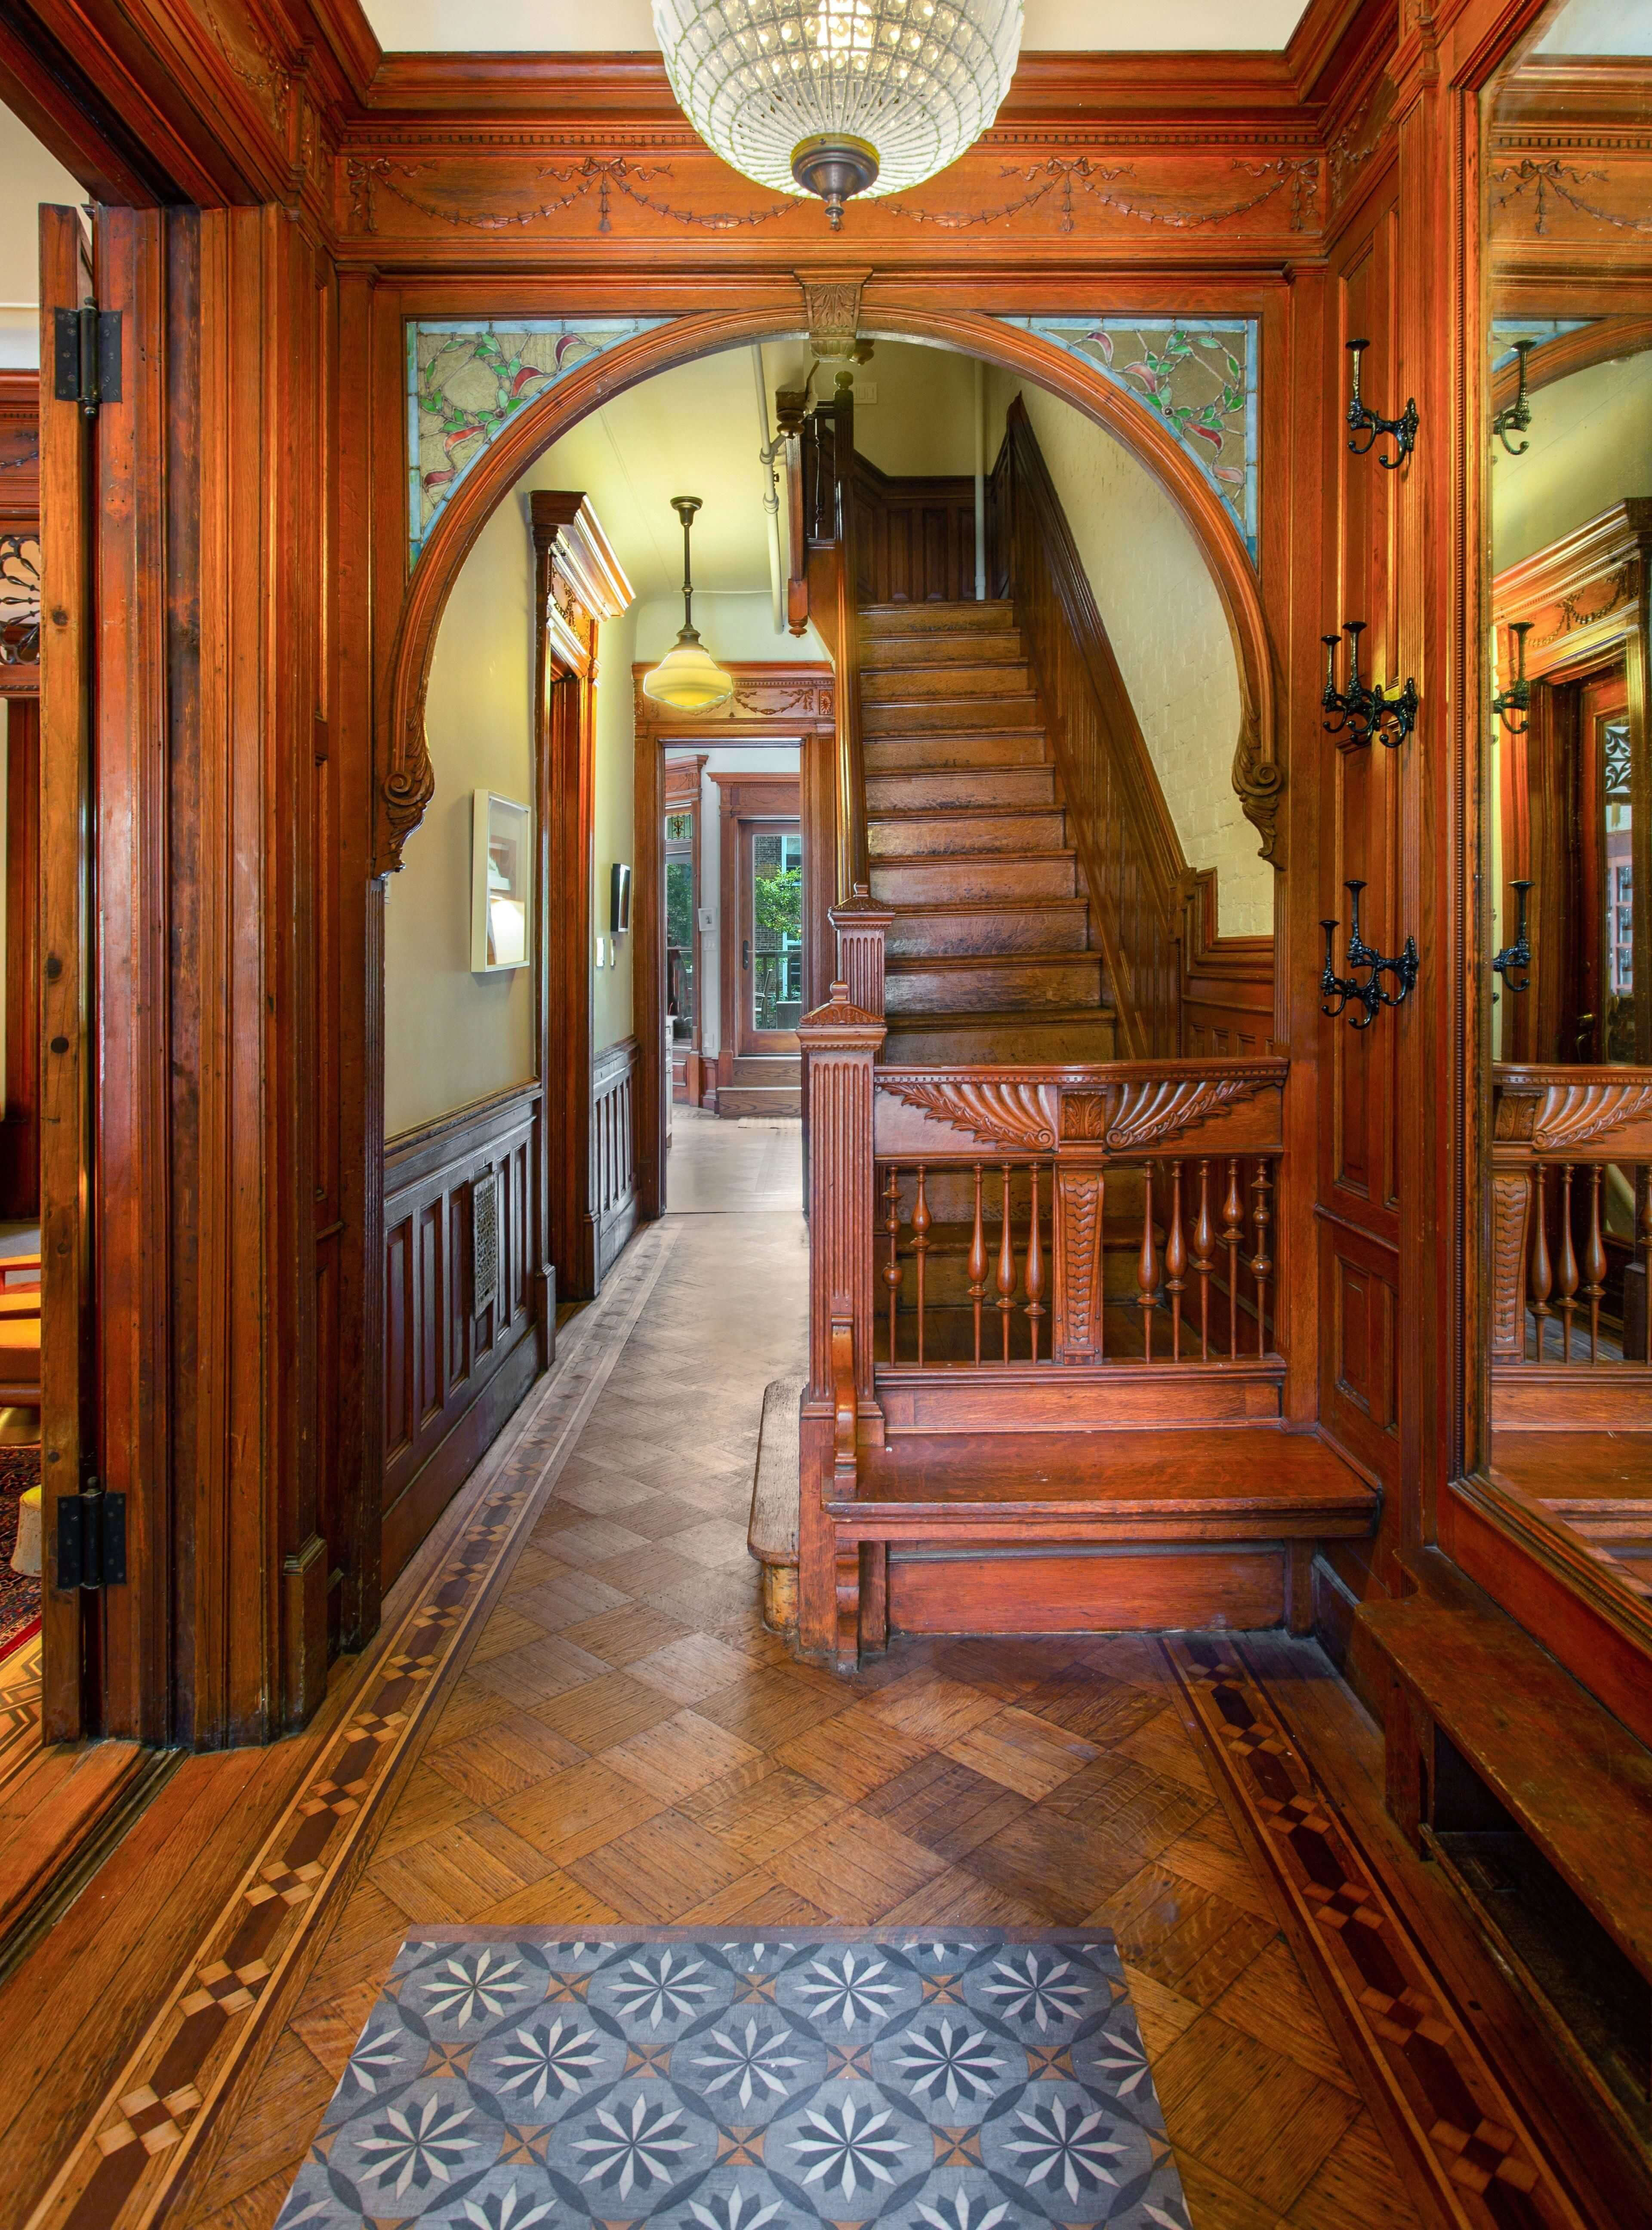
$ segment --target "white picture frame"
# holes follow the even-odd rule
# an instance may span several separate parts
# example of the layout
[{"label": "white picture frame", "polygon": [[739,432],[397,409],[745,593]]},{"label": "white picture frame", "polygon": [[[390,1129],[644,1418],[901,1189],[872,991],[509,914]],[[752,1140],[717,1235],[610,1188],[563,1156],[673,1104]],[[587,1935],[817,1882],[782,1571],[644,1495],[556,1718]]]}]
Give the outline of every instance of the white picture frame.
[{"label": "white picture frame", "polygon": [[475,974],[507,972],[532,964],[532,811],[529,806],[480,788],[473,792],[471,967]]}]

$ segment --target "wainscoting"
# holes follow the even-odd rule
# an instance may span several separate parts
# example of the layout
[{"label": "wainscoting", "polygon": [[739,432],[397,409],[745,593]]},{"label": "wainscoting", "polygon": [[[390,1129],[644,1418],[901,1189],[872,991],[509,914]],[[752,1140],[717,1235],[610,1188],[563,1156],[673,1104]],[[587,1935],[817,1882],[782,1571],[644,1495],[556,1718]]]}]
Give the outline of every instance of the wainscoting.
[{"label": "wainscoting", "polygon": [[1179,999],[1183,1054],[1196,1059],[1258,1058],[1267,1054],[1274,1034],[1274,957],[1273,937],[1221,937],[1217,925],[1217,878],[1214,870],[1191,872],[1184,886]]},{"label": "wainscoting", "polygon": [[387,1589],[554,1351],[554,1285],[547,1265],[541,1191],[541,1091],[536,1082],[495,1095],[389,1141],[386,1150],[384,1217],[385,1361],[383,1582]]},{"label": "wainscoting", "polygon": [[590,1211],[596,1226],[596,1254],[598,1279],[605,1275],[636,1228],[638,1215],[635,1112],[640,1054],[639,1043],[635,1035],[597,1054],[592,1065],[591,1157]]}]

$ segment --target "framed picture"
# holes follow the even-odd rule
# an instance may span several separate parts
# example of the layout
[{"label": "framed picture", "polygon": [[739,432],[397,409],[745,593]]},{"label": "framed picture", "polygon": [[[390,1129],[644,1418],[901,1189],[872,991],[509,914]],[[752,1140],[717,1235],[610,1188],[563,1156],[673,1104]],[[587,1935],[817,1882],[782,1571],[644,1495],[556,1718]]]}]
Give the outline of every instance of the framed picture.
[{"label": "framed picture", "polygon": [[616,934],[629,934],[631,897],[632,870],[629,865],[614,862],[610,870],[610,930]]},{"label": "framed picture", "polygon": [[473,872],[472,968],[474,972],[495,972],[528,966],[530,959],[531,844],[532,815],[529,806],[477,789],[473,800]]}]

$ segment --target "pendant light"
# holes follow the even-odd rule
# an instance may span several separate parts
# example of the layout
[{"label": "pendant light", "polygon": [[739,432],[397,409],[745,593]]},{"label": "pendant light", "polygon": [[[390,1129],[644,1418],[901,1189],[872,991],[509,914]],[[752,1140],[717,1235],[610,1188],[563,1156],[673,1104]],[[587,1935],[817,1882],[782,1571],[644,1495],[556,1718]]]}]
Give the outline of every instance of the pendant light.
[{"label": "pendant light", "polygon": [[699,498],[679,497],[670,499],[683,523],[685,621],[674,647],[643,677],[642,686],[645,695],[679,712],[703,713],[726,702],[732,693],[734,683],[706,651],[691,618],[693,590],[690,553],[691,522],[702,503]]},{"label": "pendant light", "polygon": [[1023,0],[654,0],[654,23],[674,95],[699,133],[732,166],[769,189],[822,197],[833,230],[841,229],[843,203],[850,195],[883,196],[913,188],[951,164],[991,126],[1010,86],[1022,36]]}]

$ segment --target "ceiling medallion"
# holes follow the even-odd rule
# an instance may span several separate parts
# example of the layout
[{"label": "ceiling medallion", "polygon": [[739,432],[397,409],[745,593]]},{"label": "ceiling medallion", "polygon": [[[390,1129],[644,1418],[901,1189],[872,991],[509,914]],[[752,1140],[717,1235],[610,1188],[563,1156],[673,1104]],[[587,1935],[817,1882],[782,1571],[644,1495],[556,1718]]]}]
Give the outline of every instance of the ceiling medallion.
[{"label": "ceiling medallion", "polygon": [[673,91],[697,132],[732,166],[766,187],[823,200],[833,230],[840,229],[844,202],[854,194],[877,197],[910,190],[950,165],[991,126],[1008,89],[1021,46],[1023,0],[654,0],[654,22]]}]

